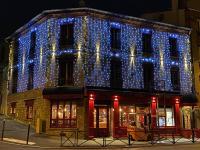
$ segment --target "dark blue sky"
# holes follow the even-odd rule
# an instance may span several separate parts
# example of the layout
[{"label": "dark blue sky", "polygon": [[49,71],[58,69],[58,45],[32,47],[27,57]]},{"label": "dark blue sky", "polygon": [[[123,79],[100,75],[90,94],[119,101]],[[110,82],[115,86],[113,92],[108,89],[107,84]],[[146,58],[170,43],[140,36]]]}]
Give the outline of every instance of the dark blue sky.
[{"label": "dark blue sky", "polygon": [[[80,0],[1,0],[0,5],[0,17],[1,21],[0,30],[0,39],[2,39],[14,32],[17,29],[26,23],[32,18],[43,11],[44,10],[53,9],[66,8],[77,7],[78,5],[78,1]],[[90,7],[99,9],[106,10],[118,13],[125,14],[133,16],[137,16],[143,12],[157,10],[165,8],[166,9],[170,7],[170,0],[86,0],[86,3],[88,7]]]}]

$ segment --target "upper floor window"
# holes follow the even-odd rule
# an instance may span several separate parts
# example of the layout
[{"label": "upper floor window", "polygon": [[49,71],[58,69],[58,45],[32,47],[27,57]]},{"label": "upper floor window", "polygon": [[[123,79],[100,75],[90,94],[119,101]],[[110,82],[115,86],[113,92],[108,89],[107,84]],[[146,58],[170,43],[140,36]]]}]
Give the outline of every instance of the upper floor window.
[{"label": "upper floor window", "polygon": [[14,68],[13,70],[12,79],[12,93],[16,93],[17,91],[18,77],[18,68]]},{"label": "upper floor window", "polygon": [[73,47],[74,41],[73,33],[74,31],[74,24],[72,23],[68,23],[70,24],[65,24],[61,25],[60,30],[60,36],[59,45],[60,49],[64,49]]},{"label": "upper floor window", "polygon": [[177,67],[172,67],[170,71],[171,73],[171,79],[172,89],[176,91],[179,91],[180,89],[180,75],[179,68]]},{"label": "upper floor window", "polygon": [[111,49],[121,49],[121,39],[120,36],[121,38],[121,33],[120,29],[116,28],[111,28]]},{"label": "upper floor window", "polygon": [[177,40],[176,38],[171,38],[170,36],[169,41],[170,55],[171,58],[173,59],[177,59],[178,57],[178,53]]},{"label": "upper floor window", "polygon": [[148,90],[152,90],[154,86],[154,68],[152,63],[144,63],[143,66],[143,75],[144,89]]},{"label": "upper floor window", "polygon": [[152,53],[152,34],[150,33],[143,33],[142,36],[142,47],[143,45],[142,50],[143,48],[143,53]]},{"label": "upper floor window", "polygon": [[122,67],[121,67],[122,65],[120,60],[114,59],[112,60],[111,61],[111,69],[110,82],[110,86],[114,88],[122,88],[122,81],[123,83],[122,76]]},{"label": "upper floor window", "polygon": [[29,64],[28,69],[28,85],[27,89],[29,90],[33,89],[34,77],[34,64],[32,63],[33,64]]},{"label": "upper floor window", "polygon": [[73,57],[69,58],[71,57],[63,57],[65,58],[60,58],[59,61],[59,83],[57,83],[61,86],[66,85],[73,85],[73,65],[74,59]]},{"label": "upper floor window", "polygon": [[30,48],[29,55],[29,59],[34,59],[35,55],[36,41],[36,32],[35,31],[31,33],[31,37]]},{"label": "upper floor window", "polygon": [[14,43],[14,47],[13,56],[13,66],[17,65],[18,63],[19,47],[19,42],[17,39]]}]

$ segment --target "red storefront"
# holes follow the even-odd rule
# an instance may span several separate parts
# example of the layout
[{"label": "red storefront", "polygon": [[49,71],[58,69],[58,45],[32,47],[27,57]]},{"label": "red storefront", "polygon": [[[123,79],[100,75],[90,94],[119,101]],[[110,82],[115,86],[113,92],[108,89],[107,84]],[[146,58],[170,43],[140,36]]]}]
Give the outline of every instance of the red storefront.
[{"label": "red storefront", "polygon": [[125,90],[99,89],[92,89],[92,88],[87,91],[89,101],[88,116],[88,124],[89,136],[92,137],[110,136],[117,137],[127,137],[127,131],[130,127],[135,126],[140,130],[159,129],[163,130],[172,129],[178,132],[181,127],[181,116],[180,112],[181,98],[180,94],[176,93],[169,93],[158,92],[154,94],[143,91],[144,92],[138,91]]}]

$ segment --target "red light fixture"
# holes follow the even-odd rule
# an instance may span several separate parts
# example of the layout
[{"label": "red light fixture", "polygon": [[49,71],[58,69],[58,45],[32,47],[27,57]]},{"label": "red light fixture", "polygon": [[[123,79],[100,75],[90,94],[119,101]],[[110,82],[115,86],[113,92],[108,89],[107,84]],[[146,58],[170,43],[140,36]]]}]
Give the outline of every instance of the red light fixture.
[{"label": "red light fixture", "polygon": [[175,101],[176,104],[179,104],[180,102],[179,98],[176,98]]},{"label": "red light fixture", "polygon": [[114,98],[115,101],[118,101],[119,99],[117,95],[115,95]]},{"label": "red light fixture", "polygon": [[152,97],[152,103],[156,103],[156,97]]},{"label": "red light fixture", "polygon": [[94,100],[94,94],[89,94],[89,100]]}]

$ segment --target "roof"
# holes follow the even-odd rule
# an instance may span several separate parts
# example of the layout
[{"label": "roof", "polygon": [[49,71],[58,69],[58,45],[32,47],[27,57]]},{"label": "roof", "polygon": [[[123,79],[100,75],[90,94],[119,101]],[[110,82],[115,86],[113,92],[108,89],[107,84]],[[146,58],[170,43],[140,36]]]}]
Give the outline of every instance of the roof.
[{"label": "roof", "polygon": [[106,11],[99,10],[91,8],[70,8],[66,9],[60,9],[50,10],[46,10],[36,16],[23,26],[21,27],[8,37],[7,36],[6,40],[9,40],[18,35],[24,32],[33,25],[42,21],[44,21],[48,19],[49,18],[53,18],[58,17],[58,18],[69,15],[76,16],[86,16],[84,15],[99,17],[106,19],[107,19],[118,22],[129,23],[131,24],[132,23],[141,27],[146,26],[151,28],[154,27],[158,28],[162,28],[162,30],[168,30],[170,29],[177,32],[190,33],[191,29],[185,27],[181,27],[169,24],[159,22],[145,19],[135,17],[119,14]]}]

